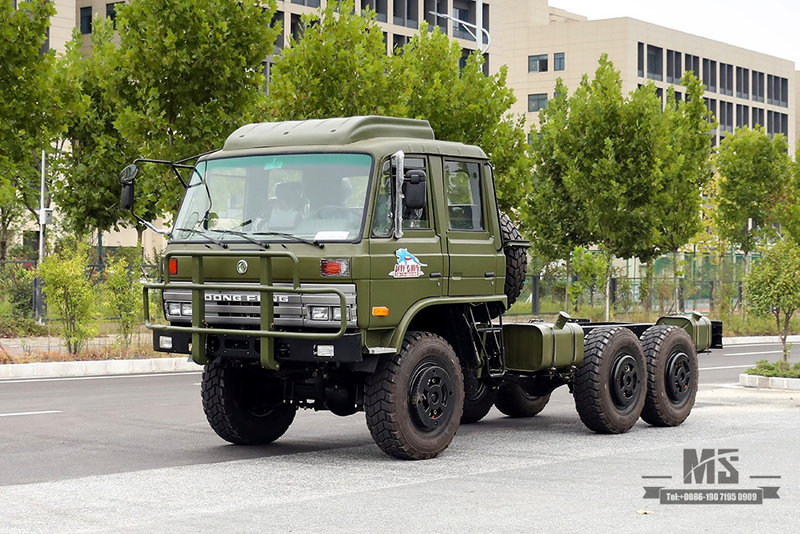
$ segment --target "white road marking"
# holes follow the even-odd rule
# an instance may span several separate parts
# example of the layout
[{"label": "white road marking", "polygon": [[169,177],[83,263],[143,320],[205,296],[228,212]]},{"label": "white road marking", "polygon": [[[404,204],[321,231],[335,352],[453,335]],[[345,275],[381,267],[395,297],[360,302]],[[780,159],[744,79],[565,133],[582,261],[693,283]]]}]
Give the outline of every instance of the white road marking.
[{"label": "white road marking", "polygon": [[727,366],[711,367],[703,368],[699,368],[700,371],[709,370],[720,370],[729,369],[744,368],[748,368],[755,367],[755,364],[751,364],[747,365],[743,365]]},{"label": "white road marking", "polygon": [[723,356],[729,357],[727,356],[736,356],[751,355],[774,354],[782,353],[783,351],[781,350],[779,351],[767,351],[757,352],[735,353],[727,353]]},{"label": "white road marking", "polygon": [[114,379],[125,378],[140,378],[159,377],[183,375],[197,375],[202,374],[202,371],[188,371],[184,372],[153,373],[139,374],[102,375],[96,376],[64,377],[42,378],[6,379],[0,379],[0,386],[9,383],[19,383],[63,381],[86,380]]},{"label": "white road marking", "polygon": [[0,417],[22,416],[47,414],[62,413],[61,411],[55,410],[51,410],[47,411],[28,412],[6,413],[0,413]]}]

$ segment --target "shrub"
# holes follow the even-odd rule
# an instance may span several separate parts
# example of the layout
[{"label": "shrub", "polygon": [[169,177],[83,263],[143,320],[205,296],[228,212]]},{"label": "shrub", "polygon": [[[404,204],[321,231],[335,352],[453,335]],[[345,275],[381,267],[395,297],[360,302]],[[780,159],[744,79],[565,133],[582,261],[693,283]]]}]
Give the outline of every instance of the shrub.
[{"label": "shrub", "polygon": [[62,334],[69,353],[75,356],[95,332],[91,325],[95,316],[93,287],[85,271],[88,260],[87,246],[83,244],[64,245],[60,251],[49,256],[40,265],[38,271],[43,283],[43,290],[48,308],[48,314],[63,319]]},{"label": "shrub", "polygon": [[787,362],[783,361],[769,362],[766,360],[760,360],[756,362],[756,367],[748,369],[744,372],[747,374],[764,376],[769,377],[800,378],[800,363],[796,363],[792,366]]},{"label": "shrub", "polygon": [[140,268],[140,262],[134,259],[131,263],[124,255],[109,260],[105,273],[106,277],[105,286],[106,305],[110,308],[117,317],[117,330],[126,351],[130,348],[134,333],[138,331],[142,316],[142,299],[141,286],[138,280],[138,272]]}]

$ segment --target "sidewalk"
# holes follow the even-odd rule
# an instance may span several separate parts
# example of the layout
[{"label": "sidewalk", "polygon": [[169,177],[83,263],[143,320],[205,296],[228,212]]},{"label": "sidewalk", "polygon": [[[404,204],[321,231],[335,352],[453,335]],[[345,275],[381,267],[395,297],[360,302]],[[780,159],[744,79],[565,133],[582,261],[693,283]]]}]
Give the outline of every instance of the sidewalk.
[{"label": "sidewalk", "polygon": [[[50,362],[11,364],[0,364],[0,380],[7,379],[74,377],[175,372],[200,371],[201,367],[197,365],[186,356],[169,358],[133,359],[90,361]],[[23,355],[27,352],[67,352],[61,339],[56,337],[32,337],[30,338],[0,338],[0,346],[8,355]],[[778,336],[755,336],[753,337],[724,337],[723,346],[751,344],[779,343]],[[114,335],[90,340],[89,347],[108,347],[114,344]],[[800,342],[800,335],[789,336],[787,342],[794,343]]]}]

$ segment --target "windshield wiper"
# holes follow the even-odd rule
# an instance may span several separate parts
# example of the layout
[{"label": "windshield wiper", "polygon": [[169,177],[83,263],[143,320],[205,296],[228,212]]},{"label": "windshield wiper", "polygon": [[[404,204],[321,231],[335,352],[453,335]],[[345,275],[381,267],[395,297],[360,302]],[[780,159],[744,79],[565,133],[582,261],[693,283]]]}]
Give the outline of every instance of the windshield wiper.
[{"label": "windshield wiper", "polygon": [[[220,233],[220,238],[228,234],[233,235],[244,238],[245,240],[257,245],[261,247],[265,250],[269,248],[269,244],[265,242],[253,238],[245,232],[236,231],[235,229],[222,230],[214,229],[209,229],[208,232],[215,232]],[[249,220],[237,226],[242,227],[252,223],[252,220]]]},{"label": "windshield wiper", "polygon": [[268,235],[279,236],[294,240],[300,242],[316,246],[320,248],[324,248],[324,243],[320,242],[316,240],[310,240],[296,236],[292,234],[288,233],[272,231],[265,231],[261,232],[254,232],[253,235]]},{"label": "windshield wiper", "polygon": [[192,234],[196,234],[201,236],[207,239],[213,243],[218,245],[225,249],[229,248],[228,244],[224,243],[223,241],[213,237],[205,232],[201,230],[194,228],[175,228],[172,232],[179,231],[188,232]]}]

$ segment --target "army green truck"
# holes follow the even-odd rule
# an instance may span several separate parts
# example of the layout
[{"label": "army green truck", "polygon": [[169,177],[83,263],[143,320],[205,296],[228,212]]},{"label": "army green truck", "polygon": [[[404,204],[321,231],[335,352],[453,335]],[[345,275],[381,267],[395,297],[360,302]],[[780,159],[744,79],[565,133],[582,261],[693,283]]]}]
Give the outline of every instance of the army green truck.
[{"label": "army green truck", "polygon": [[[697,352],[721,345],[721,330],[712,337],[712,323],[701,315],[664,317],[654,324],[578,324],[562,313],[556,323],[502,324],[502,315],[519,296],[526,276],[527,245],[508,217],[498,211],[492,169],[486,154],[478,147],[437,140],[427,121],[372,116],[319,120],[250,124],[230,134],[221,150],[178,162],[138,160],[121,172],[123,206],[133,211],[137,163],[167,163],[187,188],[165,251],[162,281],[145,284],[145,315],[157,351],[188,354],[203,370],[201,393],[203,409],[212,428],[223,439],[236,444],[267,444],[284,435],[299,408],[330,411],[344,417],[362,410],[374,441],[388,455],[406,459],[432,459],[449,446],[460,424],[476,423],[494,406],[509,417],[531,417],[543,410],[555,388],[565,385],[572,391],[580,418],[592,430],[603,433],[626,433],[640,417],[654,426],[677,426],[688,416],[694,403],[698,377]],[[154,291],[162,297],[164,318],[154,323],[149,314],[149,296]]]}]

